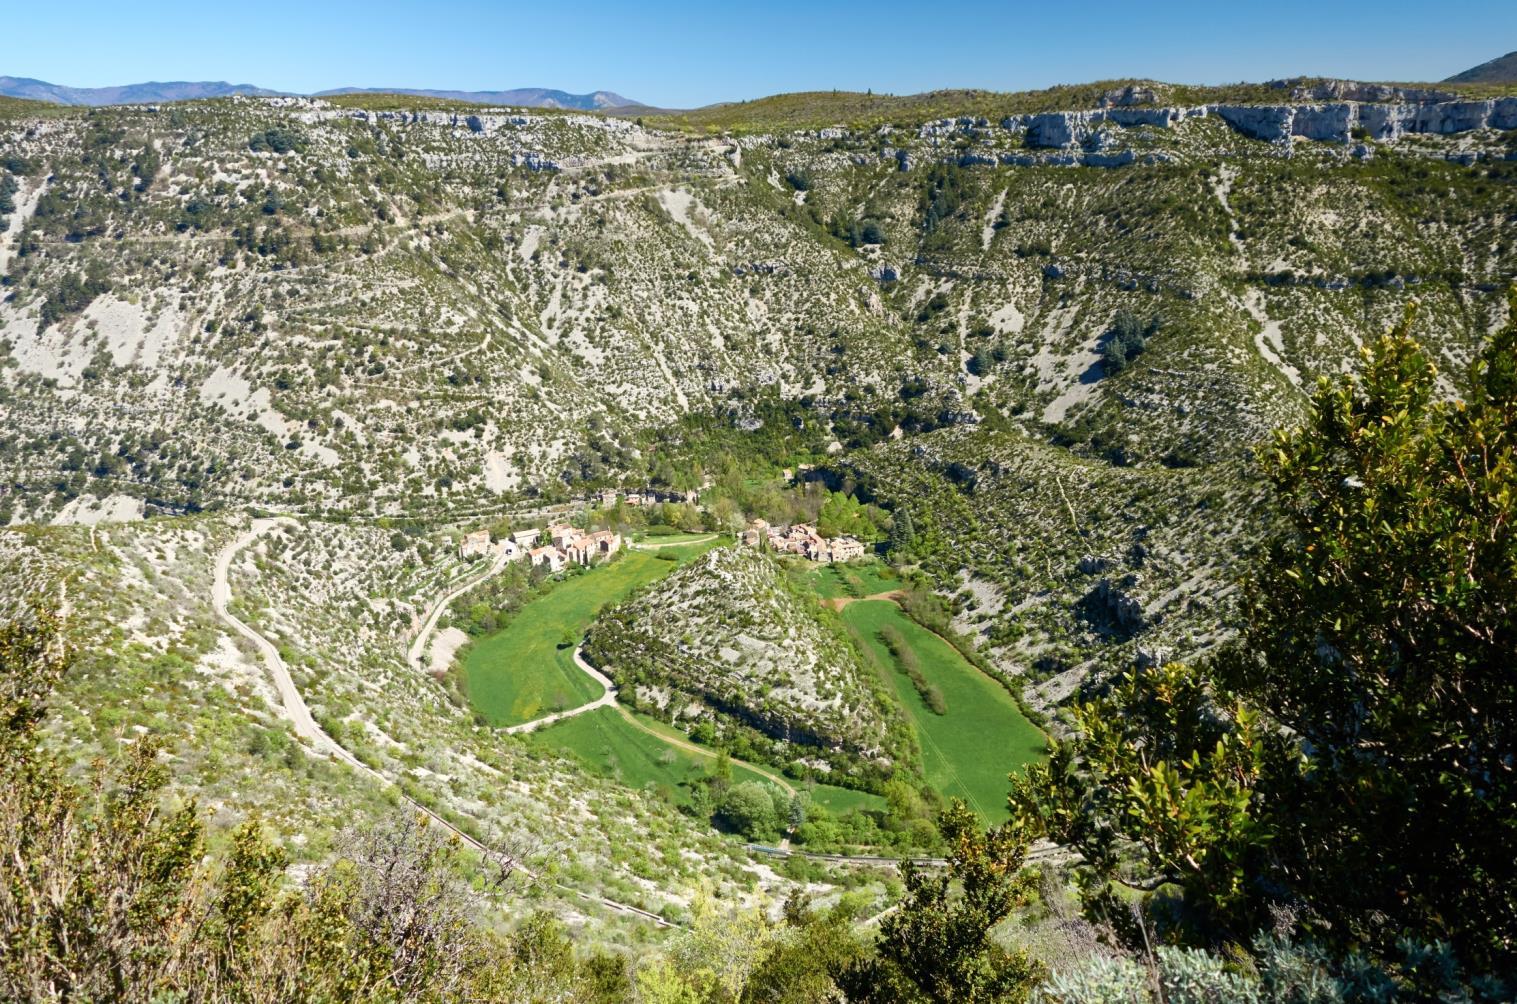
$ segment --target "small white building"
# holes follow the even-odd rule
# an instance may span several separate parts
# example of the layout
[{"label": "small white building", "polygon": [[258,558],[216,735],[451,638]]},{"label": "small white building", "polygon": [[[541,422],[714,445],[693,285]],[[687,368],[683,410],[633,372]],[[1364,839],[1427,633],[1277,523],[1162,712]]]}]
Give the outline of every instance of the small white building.
[{"label": "small white building", "polygon": [[513,531],[511,535],[511,540],[520,548],[531,548],[538,540],[540,536],[540,531],[534,527],[525,529]]}]

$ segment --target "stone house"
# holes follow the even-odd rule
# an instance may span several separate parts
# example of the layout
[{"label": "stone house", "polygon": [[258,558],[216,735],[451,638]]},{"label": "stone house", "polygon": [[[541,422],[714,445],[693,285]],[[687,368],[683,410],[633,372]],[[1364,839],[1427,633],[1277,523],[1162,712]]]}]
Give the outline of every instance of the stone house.
[{"label": "stone house", "polygon": [[546,565],[550,571],[556,573],[563,570],[567,560],[565,554],[556,547],[549,545],[532,549],[529,554],[533,566]]},{"label": "stone house", "polygon": [[608,557],[620,550],[622,539],[620,535],[610,530],[600,530],[588,535],[589,539],[593,542],[598,555],[602,557]]},{"label": "stone house", "polygon": [[565,541],[560,549],[567,561],[581,565],[589,565],[597,550],[593,541],[591,541],[588,535],[577,535],[571,539]]},{"label": "stone house", "polygon": [[830,563],[833,559],[830,542],[816,534],[811,534],[801,543],[801,553],[811,561],[822,563]]},{"label": "stone house", "polygon": [[849,561],[862,557],[865,552],[865,545],[855,538],[846,536],[834,539],[831,543],[832,561]]},{"label": "stone house", "polygon": [[470,559],[488,556],[491,550],[491,539],[489,529],[480,529],[466,534],[461,541],[459,551],[461,559]]},{"label": "stone house", "polygon": [[537,542],[540,536],[540,531],[535,528],[529,528],[512,532],[511,539],[519,548],[530,548]]}]

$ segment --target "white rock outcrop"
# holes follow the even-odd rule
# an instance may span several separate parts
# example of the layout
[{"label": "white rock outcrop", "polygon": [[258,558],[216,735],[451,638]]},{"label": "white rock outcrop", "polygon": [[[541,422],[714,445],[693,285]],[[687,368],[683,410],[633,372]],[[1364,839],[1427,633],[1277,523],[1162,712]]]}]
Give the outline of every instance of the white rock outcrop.
[{"label": "white rock outcrop", "polygon": [[1454,134],[1482,129],[1517,130],[1517,96],[1484,100],[1457,100],[1422,103],[1381,103],[1354,101],[1304,104],[1217,104],[1192,108],[1125,106],[1084,111],[1053,112],[1009,117],[1000,123],[1007,130],[1024,132],[1027,147],[1062,150],[1086,144],[1098,122],[1110,122],[1123,127],[1149,126],[1167,129],[1188,118],[1214,115],[1245,136],[1286,146],[1295,138],[1349,144],[1356,128],[1362,128],[1372,139],[1393,140],[1405,134]]}]

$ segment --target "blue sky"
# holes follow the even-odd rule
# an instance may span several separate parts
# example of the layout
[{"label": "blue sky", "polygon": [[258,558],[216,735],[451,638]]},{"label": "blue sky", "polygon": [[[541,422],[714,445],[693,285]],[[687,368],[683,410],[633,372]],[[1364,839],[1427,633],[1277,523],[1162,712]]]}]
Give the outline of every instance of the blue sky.
[{"label": "blue sky", "polygon": [[1127,76],[1200,83],[1258,80],[1305,73],[1385,80],[1435,80],[1517,48],[1517,1],[1385,0],[1374,5],[1279,0],[1251,3],[1040,2],[970,0],[779,3],[614,3],[584,0],[568,5],[447,0],[425,3],[384,0],[268,0],[246,4],[147,0],[146,4],[11,0],[5,42],[0,48],[0,75],[27,76],[80,87],[154,80],[227,80],[302,93],[341,85],[483,89],[542,86],[579,92],[605,88],[653,104],[682,107],[797,90],[840,89],[909,93],[946,86],[1014,90]]}]

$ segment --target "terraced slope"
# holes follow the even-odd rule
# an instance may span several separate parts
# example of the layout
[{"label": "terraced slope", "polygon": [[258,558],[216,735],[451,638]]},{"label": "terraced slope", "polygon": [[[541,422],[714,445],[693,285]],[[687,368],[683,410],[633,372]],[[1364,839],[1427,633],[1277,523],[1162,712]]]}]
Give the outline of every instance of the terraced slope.
[{"label": "terraced slope", "polygon": [[[45,521],[80,494],[127,494],[167,509],[261,502],[335,515],[490,511],[516,495],[645,478],[659,459],[657,430],[689,414],[751,418],[754,400],[805,401],[826,422],[883,433],[978,421],[1058,437],[1084,451],[1133,463],[1226,459],[1299,410],[1303,386],[1354,361],[1356,347],[1395,317],[1412,291],[1423,301],[1424,332],[1453,379],[1504,308],[1498,291],[1516,272],[1513,136],[1490,128],[1345,141],[1261,140],[1295,105],[1185,106],[1186,100],[1323,100],[1360,91],[1306,86],[1212,95],[1142,87],[1061,92],[1012,102],[1018,115],[913,119],[910,103],[889,123],[697,136],[588,115],[381,109],[300,99],[251,99],[40,114],[24,103],[0,109],[0,159],[17,188],[0,250],[4,270],[1,471],[14,490],[0,500],[0,518]],[[1118,371],[1107,358],[1113,323],[1121,309],[1162,323]],[[1033,117],[1054,101],[1107,103],[1089,114]],[[1480,118],[1440,112],[1449,128],[1503,120],[1486,100]]]}]

